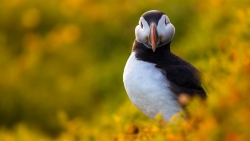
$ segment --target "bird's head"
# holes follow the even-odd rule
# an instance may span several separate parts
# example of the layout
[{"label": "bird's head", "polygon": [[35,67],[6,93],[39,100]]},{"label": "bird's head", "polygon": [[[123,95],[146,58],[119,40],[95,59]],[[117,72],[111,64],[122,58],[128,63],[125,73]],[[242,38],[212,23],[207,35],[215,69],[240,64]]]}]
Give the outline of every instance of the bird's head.
[{"label": "bird's head", "polygon": [[145,13],[141,16],[139,21],[139,25],[137,25],[135,29],[136,41],[144,44],[146,47],[152,49],[154,53],[156,49],[156,48],[164,45],[170,42],[174,36],[175,30],[174,26],[171,24],[169,18],[163,12],[155,10],[152,10]]}]

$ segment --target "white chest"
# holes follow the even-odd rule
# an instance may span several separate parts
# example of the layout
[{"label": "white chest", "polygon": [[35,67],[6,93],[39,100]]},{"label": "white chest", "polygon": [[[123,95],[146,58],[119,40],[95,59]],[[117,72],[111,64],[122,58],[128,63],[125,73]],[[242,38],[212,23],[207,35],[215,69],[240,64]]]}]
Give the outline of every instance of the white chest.
[{"label": "white chest", "polygon": [[163,115],[163,117],[167,120],[169,120],[173,114],[177,113],[180,109],[178,103],[174,98],[174,95],[169,88],[169,83],[159,69],[155,67],[155,64],[142,61],[136,59],[134,51],[130,56],[127,62],[124,70],[123,79],[125,88],[130,99],[138,108],[148,116],[152,118],[153,118],[161,111]]}]

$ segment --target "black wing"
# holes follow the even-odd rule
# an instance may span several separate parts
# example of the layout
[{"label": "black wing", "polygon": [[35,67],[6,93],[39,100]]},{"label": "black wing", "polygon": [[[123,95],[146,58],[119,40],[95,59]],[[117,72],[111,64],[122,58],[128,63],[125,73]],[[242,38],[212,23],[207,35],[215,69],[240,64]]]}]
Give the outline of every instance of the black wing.
[{"label": "black wing", "polygon": [[206,94],[204,90],[201,85],[200,80],[200,75],[199,73],[193,66],[189,65],[184,66],[182,65],[172,65],[174,66],[169,66],[166,68],[164,68],[163,72],[167,78],[171,83],[171,89],[175,94],[186,93],[192,96],[194,95],[198,95],[202,98],[206,98]]}]

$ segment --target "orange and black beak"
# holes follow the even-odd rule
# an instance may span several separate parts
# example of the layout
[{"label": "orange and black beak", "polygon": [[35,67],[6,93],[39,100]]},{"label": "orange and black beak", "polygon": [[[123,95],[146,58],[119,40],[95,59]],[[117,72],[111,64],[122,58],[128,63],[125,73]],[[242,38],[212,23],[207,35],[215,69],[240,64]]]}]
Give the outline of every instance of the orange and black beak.
[{"label": "orange and black beak", "polygon": [[151,24],[150,29],[150,41],[152,48],[153,52],[155,52],[158,40],[158,35],[155,24],[153,24],[155,23]]}]

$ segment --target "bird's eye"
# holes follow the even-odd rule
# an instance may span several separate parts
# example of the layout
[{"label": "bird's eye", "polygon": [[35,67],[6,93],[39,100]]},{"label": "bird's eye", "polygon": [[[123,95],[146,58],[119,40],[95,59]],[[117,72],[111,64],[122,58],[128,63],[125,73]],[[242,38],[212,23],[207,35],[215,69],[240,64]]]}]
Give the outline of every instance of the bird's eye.
[{"label": "bird's eye", "polygon": [[143,25],[141,21],[140,24],[141,28],[143,28]]},{"label": "bird's eye", "polygon": [[170,22],[168,18],[166,16],[165,18],[165,25],[169,24]]}]

